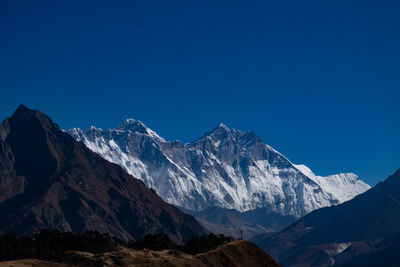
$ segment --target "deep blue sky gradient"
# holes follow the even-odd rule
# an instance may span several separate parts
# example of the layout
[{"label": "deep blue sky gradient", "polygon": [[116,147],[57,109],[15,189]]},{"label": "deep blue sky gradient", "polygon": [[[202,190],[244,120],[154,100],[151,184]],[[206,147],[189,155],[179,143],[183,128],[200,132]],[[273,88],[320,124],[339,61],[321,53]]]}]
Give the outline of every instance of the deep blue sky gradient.
[{"label": "deep blue sky gradient", "polygon": [[232,128],[255,131],[265,141],[296,163],[306,163],[316,174],[325,175],[340,172],[354,172],[372,186],[400,167],[400,0],[358,1],[22,1],[6,0],[0,2],[0,118],[9,117],[20,103],[44,111],[63,128],[95,126],[105,128],[114,127],[128,117],[138,119],[167,139],[176,139],[186,142],[192,141],[221,122]]}]

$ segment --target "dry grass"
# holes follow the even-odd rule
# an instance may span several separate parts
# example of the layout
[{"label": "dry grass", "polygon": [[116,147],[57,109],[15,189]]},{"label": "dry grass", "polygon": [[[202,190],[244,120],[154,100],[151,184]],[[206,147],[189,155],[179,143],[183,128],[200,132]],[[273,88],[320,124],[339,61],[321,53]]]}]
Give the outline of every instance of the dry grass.
[{"label": "dry grass", "polygon": [[[135,266],[146,267],[144,266],[180,267],[225,266],[234,266],[253,267],[262,266],[279,267],[280,265],[270,256],[253,244],[247,241],[239,240],[228,243],[206,253],[194,255],[189,255],[179,251],[173,250],[151,251],[142,251],[129,249],[120,247],[116,252],[111,252],[100,254],[95,254],[84,252],[78,252],[74,251],[68,252],[70,260],[80,266],[91,266],[95,265],[106,266]],[[73,264],[69,265],[65,265],[54,263],[41,261],[33,259],[5,262],[0,262],[0,267],[7,266],[19,267],[34,266],[43,266],[47,267],[54,266],[74,266]]]},{"label": "dry grass", "polygon": [[73,266],[75,265],[67,264],[63,264],[46,261],[39,260],[35,259],[24,259],[20,260],[16,260],[10,261],[0,262],[0,267],[30,267],[34,266],[41,267],[68,267]]}]

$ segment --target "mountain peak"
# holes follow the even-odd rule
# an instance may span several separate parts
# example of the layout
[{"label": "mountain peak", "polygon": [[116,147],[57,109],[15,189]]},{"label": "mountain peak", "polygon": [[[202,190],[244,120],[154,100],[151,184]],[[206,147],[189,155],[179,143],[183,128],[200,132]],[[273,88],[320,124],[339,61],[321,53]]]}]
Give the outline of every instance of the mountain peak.
[{"label": "mountain peak", "polygon": [[220,123],[217,127],[214,128],[210,131],[206,132],[203,136],[196,140],[191,143],[193,143],[202,142],[200,141],[207,140],[208,138],[212,138],[212,139],[216,138],[218,139],[223,138],[229,136],[229,134],[231,131],[224,123]]},{"label": "mountain peak", "polygon": [[224,133],[229,133],[231,130],[223,123],[221,123],[211,131],[206,134],[206,135],[210,135]]},{"label": "mountain peak", "polygon": [[140,121],[132,118],[128,118],[121,124],[114,129],[119,130],[136,132],[142,134],[147,135],[159,141],[165,142],[165,140],[152,130],[145,125]]},{"label": "mountain peak", "polygon": [[138,121],[132,118],[128,118],[124,121],[123,125],[124,124],[128,125],[137,123],[144,124],[140,122],[142,121]]},{"label": "mountain peak", "polygon": [[225,125],[225,124],[221,122],[222,123],[218,123],[220,124],[215,128],[222,128],[228,130],[230,129]]},{"label": "mountain peak", "polygon": [[16,112],[21,111],[19,112],[23,111],[21,112],[25,111],[29,111],[30,109],[24,105],[22,104],[20,104],[16,110]]},{"label": "mountain peak", "polygon": [[12,117],[18,117],[23,116],[27,114],[33,114],[37,112],[37,111],[30,109],[24,105],[22,104],[20,104],[13,114]]},{"label": "mountain peak", "polygon": [[[32,129],[38,129],[32,126],[36,126],[35,125],[48,130],[58,126],[57,124],[53,123],[51,119],[43,113],[38,110],[29,109],[29,108],[22,104],[18,106],[18,107],[9,120],[9,121],[15,125],[17,124],[23,126],[21,125],[27,124],[31,125]],[[39,121],[39,124],[35,123]]]},{"label": "mountain peak", "polygon": [[122,123],[116,127],[116,129],[123,130],[130,130],[135,132],[146,133],[147,131],[147,127],[140,121],[138,121],[132,118],[128,118]]}]

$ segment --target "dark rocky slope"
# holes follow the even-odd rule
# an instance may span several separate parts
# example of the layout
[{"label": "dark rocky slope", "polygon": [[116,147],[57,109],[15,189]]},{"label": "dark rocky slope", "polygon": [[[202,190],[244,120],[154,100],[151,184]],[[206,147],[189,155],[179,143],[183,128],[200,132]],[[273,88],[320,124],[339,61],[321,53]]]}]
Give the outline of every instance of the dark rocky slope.
[{"label": "dark rocky slope", "polygon": [[147,233],[164,232],[177,242],[181,242],[191,236],[205,233],[205,231],[192,216],[185,214],[175,207],[164,202],[153,190],[149,189],[140,181],[129,175],[120,167],[105,160],[100,156],[90,150],[83,144],[74,140],[71,136],[65,133],[44,114],[21,105],[11,117],[4,120],[0,127],[0,234],[11,232],[22,235],[30,235],[44,228],[56,228],[64,231],[81,232],[87,230],[98,230],[125,239],[133,239],[142,237]]},{"label": "dark rocky slope", "polygon": [[370,190],[343,204],[314,211],[300,219],[276,235],[268,236],[264,239],[260,238],[254,239],[255,242],[275,257],[285,266],[325,266],[334,265],[389,266],[400,265],[400,255],[397,251],[400,247],[400,170],[397,170],[394,174]]}]

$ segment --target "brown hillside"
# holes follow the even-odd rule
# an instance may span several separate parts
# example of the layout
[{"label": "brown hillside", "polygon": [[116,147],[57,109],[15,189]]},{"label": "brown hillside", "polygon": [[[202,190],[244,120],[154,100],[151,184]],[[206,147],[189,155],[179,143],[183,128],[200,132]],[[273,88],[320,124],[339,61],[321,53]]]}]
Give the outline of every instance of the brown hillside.
[{"label": "brown hillside", "polygon": [[270,267],[279,267],[280,265],[269,255],[252,243],[243,240],[239,240],[228,243],[206,253],[195,255],[189,255],[182,252],[173,250],[153,251],[141,251],[124,248],[120,248],[118,251],[101,254],[95,254],[83,252],[69,252],[70,260],[75,264],[65,265],[61,265],[56,263],[40,261],[33,259],[4,262],[0,262],[0,267],[7,266],[23,267],[28,266],[124,266],[160,266],[164,267],[171,266],[180,267],[225,266],[236,266],[255,267],[259,266]]}]

